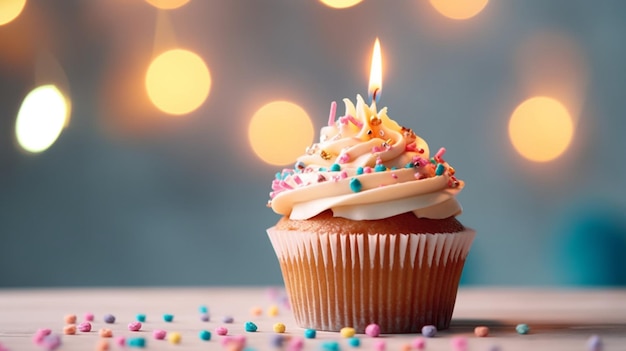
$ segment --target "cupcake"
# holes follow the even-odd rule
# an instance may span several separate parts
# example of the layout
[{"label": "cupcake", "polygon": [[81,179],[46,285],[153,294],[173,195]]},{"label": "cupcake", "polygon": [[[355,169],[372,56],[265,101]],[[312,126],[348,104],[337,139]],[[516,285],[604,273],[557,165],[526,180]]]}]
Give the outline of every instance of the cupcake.
[{"label": "cupcake", "polygon": [[285,169],[275,175],[268,205],[283,218],[267,231],[279,261],[288,296],[298,327],[337,332],[344,327],[352,327],[362,333],[368,324],[377,323],[383,333],[417,333],[425,325],[434,325],[439,329],[449,328],[461,273],[475,233],[456,219],[462,210],[456,196],[465,183],[455,177],[455,171],[444,159],[444,147],[431,156],[427,143],[409,128],[403,127],[388,117],[386,108],[377,110],[374,102],[369,106],[357,95],[356,106],[345,98],[345,115],[336,119],[332,112],[328,124],[321,129],[320,141],[310,146],[297,160],[293,169]]}]

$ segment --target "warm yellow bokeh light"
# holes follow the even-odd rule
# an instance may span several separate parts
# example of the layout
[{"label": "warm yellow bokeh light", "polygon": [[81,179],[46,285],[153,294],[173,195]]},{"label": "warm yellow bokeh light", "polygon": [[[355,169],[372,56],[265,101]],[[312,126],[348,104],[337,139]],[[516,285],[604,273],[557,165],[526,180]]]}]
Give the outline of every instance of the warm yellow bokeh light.
[{"label": "warm yellow bokeh light", "polygon": [[488,0],[430,0],[431,5],[440,13],[444,16],[453,19],[462,20],[471,18],[475,16],[479,13],[486,7]]},{"label": "warm yellow bokeh light", "polygon": [[181,7],[189,2],[189,0],[146,0],[147,2],[157,8],[167,10],[175,9]]},{"label": "warm yellow bokeh light", "polygon": [[524,157],[532,161],[541,162],[551,161],[564,153],[572,141],[574,130],[573,121],[567,109],[558,101],[552,98],[541,96],[528,99],[520,104],[514,111],[509,122],[509,135],[514,148]]},{"label": "warm yellow bokeh light", "polygon": [[320,0],[322,3],[330,7],[335,8],[341,9],[351,7],[360,3],[363,0]]},{"label": "warm yellow bokeh light", "polygon": [[151,101],[157,108],[166,113],[176,115],[186,114],[196,109],[207,99],[211,86],[211,76],[208,68],[202,59],[194,53],[183,49],[174,49],[163,53],[154,59],[148,68],[145,81],[147,92]]},{"label": "warm yellow bokeh light", "polygon": [[256,155],[265,162],[274,165],[285,165],[294,163],[297,157],[303,154],[307,147],[311,145],[314,135],[313,125],[306,111],[296,104],[285,101],[274,101],[263,106],[253,115],[248,128],[248,137],[252,148]]},{"label": "warm yellow bokeh light", "polygon": [[19,144],[23,149],[29,152],[36,153],[41,152],[47,149],[56,141],[65,125],[68,118],[69,111],[68,102],[56,86],[52,85],[44,85],[36,88],[29,93],[23,101],[17,116],[15,128],[16,137]]},{"label": "warm yellow bokeh light", "polygon": [[12,21],[19,16],[26,4],[26,0],[0,0],[0,25],[6,24]]}]

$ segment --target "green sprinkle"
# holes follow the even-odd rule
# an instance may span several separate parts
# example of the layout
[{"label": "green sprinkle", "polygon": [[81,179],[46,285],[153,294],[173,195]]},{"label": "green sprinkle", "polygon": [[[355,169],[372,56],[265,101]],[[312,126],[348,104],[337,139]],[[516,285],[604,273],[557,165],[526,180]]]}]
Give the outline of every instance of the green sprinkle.
[{"label": "green sprinkle", "polygon": [[205,330],[201,330],[199,333],[199,336],[201,340],[207,341],[211,340],[211,333],[209,331]]},{"label": "green sprinkle", "polygon": [[350,181],[350,187],[353,192],[360,192],[362,189],[362,185],[360,181],[356,178],[352,178]]},{"label": "green sprinkle", "polygon": [[163,316],[163,320],[166,322],[172,322],[174,318],[175,317],[171,314],[164,314]]},{"label": "green sprinkle", "polygon": [[340,350],[339,343],[335,341],[327,341],[321,344],[322,350],[329,351],[338,351]]},{"label": "green sprinkle", "polygon": [[358,167],[356,171],[356,174],[359,175],[363,174],[364,170],[363,167]]},{"label": "green sprinkle", "polygon": [[205,305],[200,305],[198,309],[199,311],[199,313],[205,314],[209,312],[208,307]]},{"label": "green sprinkle", "polygon": [[374,169],[377,172],[381,172],[386,171],[387,168],[382,164],[377,164]]},{"label": "green sprinkle", "polygon": [[436,175],[439,176],[443,174],[445,170],[445,166],[441,163],[437,165],[435,172]]},{"label": "green sprinkle", "polygon": [[250,332],[256,332],[258,328],[256,324],[252,322],[246,322],[245,325],[245,331]]},{"label": "green sprinkle", "polygon": [[335,163],[336,164],[331,165],[330,170],[331,171],[336,172],[341,170],[341,166],[340,165]]},{"label": "green sprinkle", "polygon": [[138,338],[132,338],[127,341],[127,345],[130,347],[139,348],[144,348],[146,345],[146,339],[141,337],[136,337]]},{"label": "green sprinkle", "polygon": [[526,324],[518,324],[515,329],[518,334],[524,335],[529,333],[530,329],[530,327]]},{"label": "green sprinkle", "polygon": [[137,314],[136,316],[136,320],[140,322],[145,322],[146,320],[146,315],[144,314]]}]

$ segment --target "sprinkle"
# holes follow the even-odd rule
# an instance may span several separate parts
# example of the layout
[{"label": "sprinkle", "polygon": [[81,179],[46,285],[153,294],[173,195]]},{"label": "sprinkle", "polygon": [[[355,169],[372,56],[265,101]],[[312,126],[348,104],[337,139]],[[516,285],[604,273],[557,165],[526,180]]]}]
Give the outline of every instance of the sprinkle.
[{"label": "sprinkle", "polygon": [[127,327],[129,331],[133,331],[135,332],[141,330],[142,324],[143,323],[136,321],[132,321],[134,322],[130,322]]},{"label": "sprinkle", "polygon": [[353,337],[356,333],[356,331],[354,328],[350,327],[343,327],[345,328],[341,328],[340,333],[341,336],[345,338]]},{"label": "sprinkle", "polygon": [[445,166],[443,164],[439,163],[440,164],[437,164],[435,172],[436,175],[439,176],[443,174],[445,170]]},{"label": "sprinkle", "polygon": [[433,325],[426,325],[424,326],[423,326],[421,331],[423,336],[428,337],[434,337],[437,333],[437,328]]},{"label": "sprinkle", "polygon": [[342,153],[338,158],[338,162],[342,164],[348,163],[350,160],[351,159],[349,154],[347,153]]},{"label": "sprinkle", "polygon": [[250,314],[253,316],[260,316],[262,313],[262,308],[257,306],[251,309]]},{"label": "sprinkle", "polygon": [[335,121],[336,111],[337,106],[336,101],[332,101],[331,104],[330,109],[328,122],[328,126],[334,126]]},{"label": "sprinkle", "polygon": [[382,164],[377,164],[374,169],[376,173],[377,172],[381,172],[386,171],[387,168]]},{"label": "sprinkle", "polygon": [[[370,117],[369,121],[371,125],[376,126],[380,125],[382,122],[382,120],[376,115],[374,115]],[[376,96],[376,95],[377,94],[373,95]]]},{"label": "sprinkle", "polygon": [[367,166],[363,168],[364,173],[368,174],[372,172],[372,171],[371,167]]},{"label": "sprinkle", "polygon": [[398,179],[398,177],[396,173],[392,173],[391,176],[393,179]]},{"label": "sprinkle", "polygon": [[182,336],[179,332],[172,332],[171,334],[170,332],[167,338],[168,340],[171,344],[178,344],[181,342]]},{"label": "sprinkle", "polygon": [[418,350],[424,350],[426,346],[426,341],[424,338],[420,337],[415,337],[417,338],[413,339],[412,343],[411,343],[414,348]]},{"label": "sprinkle", "polygon": [[515,329],[518,334],[523,335],[528,334],[530,330],[530,327],[526,324],[525,324],[521,323],[523,324],[518,324]]},{"label": "sprinkle", "polygon": [[332,155],[324,150],[321,150],[320,153],[320,157],[325,160],[330,160],[332,156],[330,156]]},{"label": "sprinkle", "polygon": [[74,324],[70,324],[63,327],[63,333],[67,335],[72,335],[76,334],[76,325]]},{"label": "sprinkle", "polygon": [[474,334],[478,337],[484,337],[488,336],[489,332],[489,328],[486,326],[477,326],[474,330]]},{"label": "sprinkle", "polygon": [[174,318],[174,315],[170,314],[163,314],[163,320],[166,322],[172,322]]},{"label": "sprinkle", "polygon": [[417,151],[418,153],[422,154],[426,151],[422,148],[418,148]]},{"label": "sprinkle", "polygon": [[349,183],[350,187],[353,192],[360,192],[362,189],[362,185],[360,181],[356,178],[352,178]]},{"label": "sprinkle", "polygon": [[363,127],[363,123],[360,121],[356,120],[353,116],[349,115],[344,116],[339,118],[340,123],[344,124],[348,124],[348,122],[351,122],[352,123],[359,128],[361,128]]},{"label": "sprinkle", "polygon": [[374,146],[373,148],[372,146],[372,151],[370,152],[374,153],[377,153],[382,151],[382,149],[378,146]]},{"label": "sprinkle", "polygon": [[365,334],[371,337],[378,337],[380,334],[380,326],[374,323],[370,324],[365,328]]},{"label": "sprinkle", "polygon": [[281,323],[277,323],[273,325],[273,328],[274,332],[279,333],[284,333],[286,329],[286,328],[285,324]]},{"label": "sprinkle", "polygon": [[335,163],[333,164],[332,164],[329,170],[332,172],[336,172],[341,170],[341,166],[339,164]]},{"label": "sprinkle", "polygon": [[449,172],[451,176],[455,174],[456,172],[454,168],[450,166],[448,166],[448,172]]},{"label": "sprinkle", "polygon": [[318,183],[321,182],[323,182],[327,180],[325,176],[321,174],[319,174],[317,179]]},{"label": "sprinkle", "polygon": [[304,332],[304,334],[305,338],[310,339],[314,339],[316,336],[316,330],[314,329],[306,329]]},{"label": "sprinkle", "polygon": [[443,146],[442,148],[440,148],[436,154],[435,153],[434,159],[439,163],[443,162],[443,155],[445,154],[446,150]]},{"label": "sprinkle", "polygon": [[274,317],[279,315],[279,309],[277,305],[272,305],[270,306],[269,306],[267,311],[267,315],[271,317]]},{"label": "sprinkle", "polygon": [[221,326],[215,329],[215,333],[218,335],[223,336],[227,335],[228,331],[229,330],[225,327]]},{"label": "sprinkle", "polygon": [[297,185],[302,185],[303,183],[301,179],[298,175],[294,175],[292,178]]},{"label": "sprinkle", "polygon": [[410,343],[404,343],[403,345],[402,343],[400,350],[403,351],[410,351],[412,347]]},{"label": "sprinkle", "polygon": [[321,346],[322,350],[327,351],[338,351],[340,350],[339,343],[335,341],[326,341],[321,344]]},{"label": "sprinkle", "polygon": [[126,338],[123,336],[119,336],[121,337],[117,337],[115,342],[116,342],[117,345],[122,347],[126,345]]},{"label": "sprinkle", "polygon": [[298,351],[302,349],[304,345],[304,341],[302,338],[296,337],[294,337],[289,340],[287,351]]},{"label": "sprinkle", "polygon": [[69,314],[64,317],[65,324],[75,324],[77,319],[77,316],[74,314]]},{"label": "sprinkle", "polygon": [[104,322],[110,324],[115,323],[116,318],[115,317],[114,315],[110,314],[105,314],[103,318]]},{"label": "sprinkle", "polygon": [[361,168],[360,165],[356,170],[356,174],[359,175],[363,174],[364,170],[362,166]]},{"label": "sprinkle", "polygon": [[199,313],[205,314],[209,313],[209,310],[207,306],[205,305],[200,305],[198,308]]},{"label": "sprinkle", "polygon": [[209,322],[210,320],[210,315],[207,313],[205,313],[200,316],[201,321],[205,322]]},{"label": "sprinkle", "polygon": [[250,332],[256,332],[258,328],[256,324],[252,322],[249,321],[245,323],[245,331]]},{"label": "sprinkle", "polygon": [[454,351],[466,351],[468,347],[468,345],[467,338],[460,336],[456,337],[453,337],[450,342],[451,346]]},{"label": "sprinkle", "polygon": [[60,347],[62,343],[61,338],[59,335],[55,334],[50,334],[45,336],[42,340],[40,344],[42,346],[47,350],[55,350]]},{"label": "sprinkle", "polygon": [[162,340],[166,338],[167,333],[165,330],[157,329],[156,328],[153,332],[153,337],[158,340]]},{"label": "sprinkle", "polygon": [[270,346],[274,347],[275,348],[282,348],[285,340],[285,336],[283,335],[277,334],[274,334],[270,335]]},{"label": "sprinkle", "polygon": [[234,318],[231,316],[224,316],[222,320],[223,323],[227,323],[229,324],[234,322]]},{"label": "sprinkle", "polygon": [[207,341],[211,340],[211,333],[209,331],[205,330],[201,330],[199,333],[199,338],[202,340]]},{"label": "sprinkle", "polygon": [[48,328],[45,328],[37,330],[33,336],[33,342],[36,344],[41,344],[43,340],[46,336],[50,335],[52,331]]},{"label": "sprinkle", "polygon": [[385,351],[386,347],[386,343],[384,341],[380,340],[378,341],[376,341],[373,346],[374,346],[374,350],[379,351]]},{"label": "sprinkle", "polygon": [[488,349],[486,350],[489,351],[501,351],[501,349],[499,345],[490,345]]},{"label": "sprinkle", "polygon": [[110,349],[110,345],[108,341],[109,340],[102,339],[100,340],[99,340],[96,346],[96,350],[99,351],[105,351]]},{"label": "sprinkle", "polygon": [[360,345],[360,339],[356,337],[352,337],[348,339],[348,344],[353,347],[359,347]]},{"label": "sprinkle", "polygon": [[602,351],[603,349],[603,345],[602,341],[598,335],[593,335],[588,339],[587,344],[587,350],[590,351]]},{"label": "sprinkle", "polygon": [[113,335],[113,333],[111,329],[105,328],[103,328],[99,330],[99,334],[100,336],[105,338],[112,337]]},{"label": "sprinkle", "polygon": [[137,314],[136,316],[136,320],[140,322],[145,322],[146,320],[146,315],[144,314]]},{"label": "sprinkle", "polygon": [[342,171],[340,174],[340,178],[343,179],[347,178],[348,176],[347,172],[346,171]]},{"label": "sprinkle", "polygon": [[92,326],[90,322],[83,322],[78,325],[78,330],[82,332],[90,332],[92,328]]},{"label": "sprinkle", "polygon": [[136,348],[144,348],[146,345],[146,339],[142,337],[135,337],[137,338],[132,338],[128,339],[127,344],[129,347]]},{"label": "sprinkle", "polygon": [[414,142],[411,143],[406,145],[405,147],[405,151],[416,151],[416,143]]},{"label": "sprinkle", "polygon": [[294,169],[299,170],[301,171],[305,169],[306,167],[305,163],[301,161],[297,161],[294,166]]}]

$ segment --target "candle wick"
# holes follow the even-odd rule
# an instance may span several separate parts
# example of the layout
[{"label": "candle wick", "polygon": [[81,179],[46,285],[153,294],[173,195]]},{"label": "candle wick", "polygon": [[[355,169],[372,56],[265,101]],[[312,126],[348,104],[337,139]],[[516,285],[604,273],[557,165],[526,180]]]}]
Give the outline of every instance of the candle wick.
[{"label": "candle wick", "polygon": [[379,88],[376,88],[373,92],[371,97],[370,98],[371,102],[379,102],[380,95],[379,94]]}]

